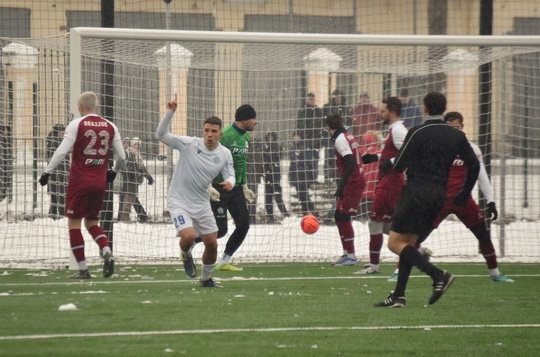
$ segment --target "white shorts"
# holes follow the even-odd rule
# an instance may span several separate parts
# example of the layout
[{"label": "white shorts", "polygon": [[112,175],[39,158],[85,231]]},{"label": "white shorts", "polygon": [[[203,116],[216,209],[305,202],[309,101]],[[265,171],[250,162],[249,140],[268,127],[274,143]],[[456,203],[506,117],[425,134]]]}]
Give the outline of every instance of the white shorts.
[{"label": "white shorts", "polygon": [[204,235],[213,233],[219,231],[212,211],[209,207],[198,212],[191,212],[187,209],[178,207],[172,210],[169,210],[172,222],[178,232],[189,227],[193,227],[198,235]]}]

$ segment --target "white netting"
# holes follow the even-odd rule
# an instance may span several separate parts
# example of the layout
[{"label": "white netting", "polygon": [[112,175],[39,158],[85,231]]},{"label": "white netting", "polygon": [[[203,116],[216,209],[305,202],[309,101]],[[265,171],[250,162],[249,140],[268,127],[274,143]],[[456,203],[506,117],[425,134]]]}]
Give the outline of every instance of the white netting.
[{"label": "white netting", "polygon": [[[53,221],[49,216],[50,194],[34,183],[46,164],[44,156],[45,137],[55,123],[68,123],[70,87],[77,80],[82,91],[93,90],[102,98],[106,70],[112,79],[114,120],[124,137],[140,137],[146,166],[156,181],[153,186],[139,185],[139,199],[150,217],[147,224],[138,223],[136,212],[131,212],[132,223],[114,223],[114,251],[119,259],[145,261],[175,260],[178,254],[175,232],[165,212],[168,177],[176,160],[154,139],[154,132],[170,96],[178,93],[180,105],[172,129],[179,134],[200,135],[202,119],[215,114],[230,124],[236,107],[250,102],[258,112],[259,123],[256,129],[250,168],[250,185],[258,194],[258,202],[250,207],[253,224],[246,240],[234,258],[241,261],[290,260],[328,261],[341,254],[341,247],[331,212],[335,188],[332,151],[321,119],[328,109],[323,108],[338,90],[345,99],[342,105],[347,124],[360,142],[367,129],[374,129],[382,141],[386,128],[362,122],[369,116],[376,116],[382,99],[406,89],[420,111],[421,98],[430,90],[442,90],[449,99],[448,109],[462,112],[466,119],[466,132],[471,141],[481,143],[489,139],[492,179],[496,201],[507,225],[492,225],[492,235],[500,255],[522,261],[539,260],[540,250],[537,240],[540,214],[538,120],[534,100],[540,92],[539,49],[535,47],[421,46],[388,46],[317,44],[252,43],[140,40],[82,39],[80,73],[70,73],[69,37],[37,39],[0,39],[6,49],[8,44],[20,45],[2,53],[2,62],[10,61],[3,72],[1,105],[12,114],[9,134],[13,167],[7,171],[9,195],[0,203],[0,228],[4,232],[0,249],[0,262],[59,261],[66,259],[69,248],[65,218]],[[314,181],[308,192],[322,221],[328,214],[330,223],[313,236],[305,236],[298,227],[304,209],[289,175],[295,152],[293,134],[300,130],[298,119],[308,92],[313,92],[320,111],[311,144],[315,146],[310,173]],[[453,259],[473,257],[481,261],[475,238],[460,222],[449,220],[426,241],[437,257]],[[277,134],[280,181],[285,205],[292,217],[284,218],[274,201],[270,211],[265,203],[265,184],[270,178],[267,169],[269,148],[265,139],[272,131]],[[479,66],[491,63],[490,126],[479,120]],[[369,234],[365,221],[355,220],[357,254],[362,258],[368,257]],[[118,197],[115,193],[113,219],[118,216]],[[382,256],[386,259],[396,259],[385,249]],[[226,237],[220,241],[220,250],[224,247]],[[230,220],[229,235],[235,227]]]}]

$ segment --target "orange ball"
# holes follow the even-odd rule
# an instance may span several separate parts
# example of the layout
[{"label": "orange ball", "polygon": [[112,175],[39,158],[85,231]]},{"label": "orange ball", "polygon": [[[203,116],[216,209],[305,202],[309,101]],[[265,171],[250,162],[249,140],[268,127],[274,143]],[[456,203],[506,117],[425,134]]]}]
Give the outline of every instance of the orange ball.
[{"label": "orange ball", "polygon": [[309,234],[313,234],[317,232],[319,228],[319,221],[317,217],[313,215],[310,214],[303,217],[300,223],[301,228],[304,233]]}]

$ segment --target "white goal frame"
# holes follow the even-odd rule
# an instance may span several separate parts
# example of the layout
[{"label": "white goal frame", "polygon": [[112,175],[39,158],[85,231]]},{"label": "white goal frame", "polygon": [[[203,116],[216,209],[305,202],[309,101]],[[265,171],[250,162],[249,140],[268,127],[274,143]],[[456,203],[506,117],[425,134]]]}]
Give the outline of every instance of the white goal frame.
[{"label": "white goal frame", "polygon": [[177,41],[202,41],[224,43],[312,44],[323,45],[405,46],[471,46],[488,47],[492,46],[521,47],[540,47],[540,36],[473,36],[429,35],[408,35],[324,34],[259,33],[251,32],[184,31],[180,30],[151,30],[106,28],[77,27],[70,29],[70,112],[76,115],[77,111],[77,99],[81,93],[82,43],[82,38],[107,39]]}]

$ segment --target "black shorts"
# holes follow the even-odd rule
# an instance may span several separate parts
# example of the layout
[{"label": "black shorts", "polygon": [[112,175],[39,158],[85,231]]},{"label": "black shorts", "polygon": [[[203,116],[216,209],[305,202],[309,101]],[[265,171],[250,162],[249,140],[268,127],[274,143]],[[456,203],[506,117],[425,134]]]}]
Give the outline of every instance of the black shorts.
[{"label": "black shorts", "polygon": [[436,219],[444,204],[447,188],[445,183],[436,182],[419,179],[408,179],[407,183],[404,188],[395,210],[391,226],[391,230],[398,233],[413,233],[419,236],[419,242],[425,239],[432,230],[434,220]]}]

